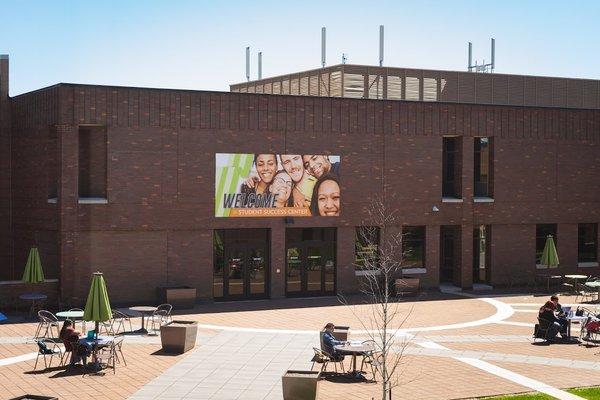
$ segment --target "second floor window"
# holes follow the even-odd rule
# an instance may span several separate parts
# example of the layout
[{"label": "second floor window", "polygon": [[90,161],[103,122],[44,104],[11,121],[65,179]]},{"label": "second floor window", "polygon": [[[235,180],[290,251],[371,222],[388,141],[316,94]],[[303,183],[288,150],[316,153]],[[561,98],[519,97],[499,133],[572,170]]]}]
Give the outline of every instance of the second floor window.
[{"label": "second floor window", "polygon": [[442,197],[461,199],[462,195],[462,138],[458,137],[443,137],[442,172]]},{"label": "second floor window", "polygon": [[492,184],[492,153],[491,138],[483,137],[474,138],[474,197],[493,197]]}]

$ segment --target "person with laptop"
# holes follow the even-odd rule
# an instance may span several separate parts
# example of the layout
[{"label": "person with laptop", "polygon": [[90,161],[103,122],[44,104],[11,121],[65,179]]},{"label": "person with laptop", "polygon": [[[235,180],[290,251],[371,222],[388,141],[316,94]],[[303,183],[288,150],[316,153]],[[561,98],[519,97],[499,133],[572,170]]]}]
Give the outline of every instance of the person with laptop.
[{"label": "person with laptop", "polygon": [[323,330],[323,350],[330,356],[331,356],[333,361],[340,361],[344,359],[344,355],[340,354],[335,350],[335,346],[347,344],[349,342],[337,340],[333,335],[333,332],[335,328],[334,324],[330,322],[326,324]]}]

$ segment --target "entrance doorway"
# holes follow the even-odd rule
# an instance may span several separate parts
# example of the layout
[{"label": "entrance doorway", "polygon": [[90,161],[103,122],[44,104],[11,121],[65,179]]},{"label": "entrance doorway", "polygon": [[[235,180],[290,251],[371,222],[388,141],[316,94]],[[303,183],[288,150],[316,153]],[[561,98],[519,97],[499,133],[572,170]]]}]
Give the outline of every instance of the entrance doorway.
[{"label": "entrance doorway", "polygon": [[456,271],[459,265],[458,258],[460,255],[460,226],[455,226],[446,225],[441,226],[440,239],[440,283],[446,283],[455,284],[455,281],[460,281],[460,279],[454,279],[460,277],[459,271]]},{"label": "entrance doorway", "polygon": [[336,291],[336,263],[335,259],[336,239],[336,228],[291,228],[286,230],[286,295],[290,297],[299,296],[313,296],[334,295]]},{"label": "entrance doorway", "polygon": [[236,229],[234,230],[215,230],[214,235],[214,253],[213,294],[215,300],[237,300],[263,298],[267,297],[268,289],[268,271],[270,270],[268,253],[269,243],[269,229]]}]

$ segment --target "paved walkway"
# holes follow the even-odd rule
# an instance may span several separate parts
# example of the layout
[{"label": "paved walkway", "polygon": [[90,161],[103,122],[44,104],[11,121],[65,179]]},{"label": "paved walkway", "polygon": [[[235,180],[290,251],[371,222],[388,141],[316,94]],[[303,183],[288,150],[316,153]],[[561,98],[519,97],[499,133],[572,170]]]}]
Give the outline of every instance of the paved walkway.
[{"label": "paved walkway", "polygon": [[[366,312],[359,304],[351,314],[346,306],[335,305],[331,299],[300,301],[294,300],[202,306],[193,314],[178,315],[176,319],[188,319],[201,321],[196,348],[184,355],[172,356],[161,354],[158,336],[125,336],[125,348],[128,365],[119,366],[115,375],[110,373],[100,378],[82,379],[80,374],[65,374],[57,367],[32,373],[35,355],[30,338],[36,324],[0,324],[0,399],[7,398],[49,386],[49,394],[85,399],[101,396],[108,399],[207,399],[212,400],[245,399],[282,400],[281,375],[288,369],[309,369],[314,347],[319,347],[317,331],[326,320],[351,325],[351,339],[368,339],[370,332],[351,316]],[[567,387],[600,385],[600,359],[595,349],[572,345],[533,346],[531,339],[531,329],[537,308],[545,300],[528,295],[512,295],[484,298],[440,298],[400,304],[409,317],[400,330],[400,341],[408,343],[402,349],[402,367],[398,377],[401,383],[395,394],[402,393],[402,398],[437,399],[465,398],[536,390],[560,399],[571,400],[579,398],[561,390]],[[319,399],[370,399],[378,396],[379,385],[367,382],[353,382],[331,376],[320,382]],[[438,318],[440,305],[452,310],[452,318]]]}]

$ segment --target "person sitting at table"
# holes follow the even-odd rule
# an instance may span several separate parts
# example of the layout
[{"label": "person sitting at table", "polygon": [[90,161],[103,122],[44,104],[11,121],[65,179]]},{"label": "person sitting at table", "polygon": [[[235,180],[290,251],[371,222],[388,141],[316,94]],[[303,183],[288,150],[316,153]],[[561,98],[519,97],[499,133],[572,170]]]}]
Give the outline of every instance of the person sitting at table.
[{"label": "person sitting at table", "polygon": [[540,327],[548,332],[546,337],[548,341],[553,341],[559,332],[562,338],[567,338],[567,325],[563,323],[556,317],[555,313],[556,309],[556,305],[551,301],[547,301],[540,309],[539,312],[538,317],[540,321]]},{"label": "person sitting at table", "polygon": [[333,336],[333,332],[336,326],[332,323],[327,323],[324,328],[323,339],[323,349],[326,353],[332,357],[332,361],[342,361],[345,356],[336,351],[335,346],[343,345],[348,342],[338,340]]},{"label": "person sitting at table", "polygon": [[68,320],[65,320],[58,337],[62,340],[65,347],[65,352],[72,352],[70,363],[71,367],[81,360],[85,367],[87,364],[87,358],[91,352],[90,344],[83,345],[79,343],[80,333],[74,329],[72,321]]}]

